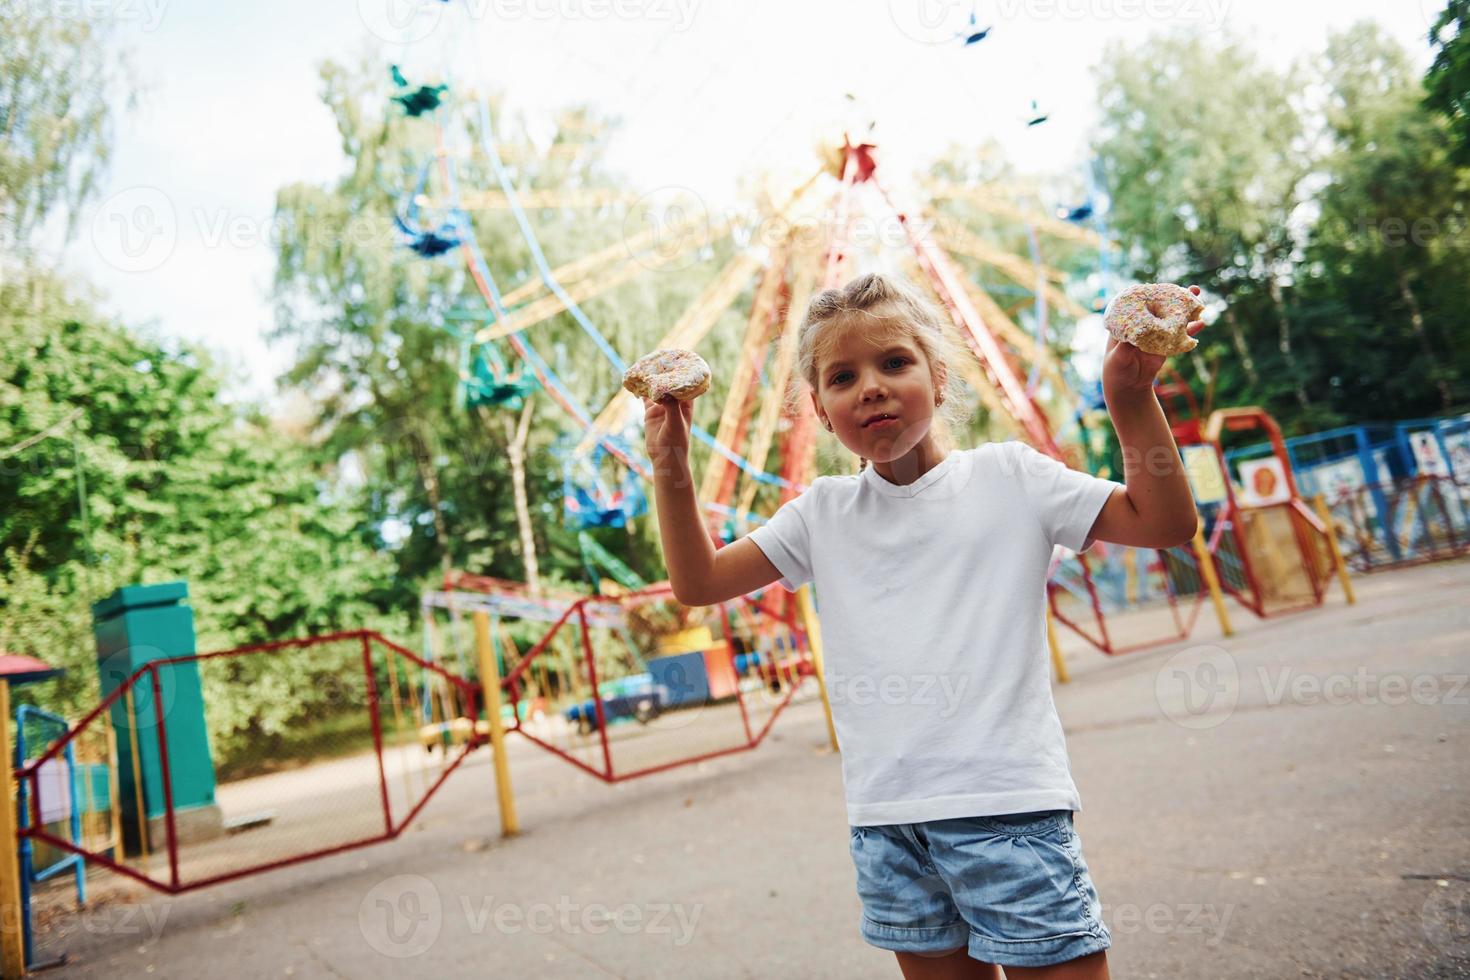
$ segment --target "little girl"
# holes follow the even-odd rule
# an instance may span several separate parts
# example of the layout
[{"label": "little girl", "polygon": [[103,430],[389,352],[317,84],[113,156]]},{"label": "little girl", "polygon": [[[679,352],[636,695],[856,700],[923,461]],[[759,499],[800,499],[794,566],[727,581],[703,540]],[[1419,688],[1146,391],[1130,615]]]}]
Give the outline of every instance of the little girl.
[{"label": "little girl", "polygon": [[1045,581],[1055,544],[1083,552],[1095,539],[1157,549],[1182,544],[1195,534],[1195,509],[1173,440],[1151,384],[1164,359],[1110,339],[1104,363],[1103,390],[1124,454],[1126,486],[1080,473],[1018,441],[951,449],[948,425],[964,417],[954,363],[960,355],[941,330],[937,312],[907,286],[875,273],[814,297],[799,332],[798,364],[819,420],[862,461],[857,475],[820,477],[750,534],[717,551],[706,533],[687,459],[692,402],[646,402],[646,445],[654,463],[657,512],[671,585],[678,600],[693,607],[718,603],[779,581],[789,592],[813,581],[820,604],[828,693],[839,746],[864,940],[895,953],[905,978],[999,978],[1002,965],[1007,977],[1106,978],[1109,939],[1071,814],[1081,807],[1052,698],[1045,638]]}]

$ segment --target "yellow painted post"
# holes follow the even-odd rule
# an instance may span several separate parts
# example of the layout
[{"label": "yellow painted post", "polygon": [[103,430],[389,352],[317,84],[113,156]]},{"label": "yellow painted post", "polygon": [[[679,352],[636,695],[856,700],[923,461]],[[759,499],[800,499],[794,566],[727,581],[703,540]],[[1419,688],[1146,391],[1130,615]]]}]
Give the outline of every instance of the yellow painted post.
[{"label": "yellow painted post", "polygon": [[517,834],[519,830],[511,784],[505,740],[501,719],[500,675],[490,636],[489,613],[477,610],[473,615],[475,634],[486,715],[489,726],[503,836],[509,837]]},{"label": "yellow painted post", "polygon": [[5,789],[3,804],[0,808],[0,977],[11,980],[25,976],[24,942],[22,923],[24,912],[20,904],[20,870],[18,856],[15,779],[12,768],[13,748],[10,726],[11,718],[9,682],[0,678],[0,778]]},{"label": "yellow painted post", "polygon": [[1058,683],[1064,684],[1070,682],[1069,674],[1065,665],[1049,607],[1045,616],[1048,645],[1050,650],[1051,658],[1056,674]]},{"label": "yellow painted post", "polygon": [[1326,504],[1324,496],[1319,493],[1312,498],[1316,511],[1324,526],[1329,549],[1348,604],[1355,604],[1355,595],[1345,561],[1342,556],[1335,531],[1334,521]]},{"label": "yellow painted post", "polygon": [[811,648],[816,676],[824,710],[831,748],[835,751],[840,751],[831,711],[825,679],[825,671],[819,620],[815,613],[810,594],[810,585],[803,585],[797,592],[798,606]]},{"label": "yellow painted post", "polygon": [[1203,521],[1199,521],[1192,544],[1197,563],[1210,595],[1223,635],[1228,637],[1234,634],[1228,618],[1220,585],[1216,575],[1213,560],[1209,553],[1204,537]]}]

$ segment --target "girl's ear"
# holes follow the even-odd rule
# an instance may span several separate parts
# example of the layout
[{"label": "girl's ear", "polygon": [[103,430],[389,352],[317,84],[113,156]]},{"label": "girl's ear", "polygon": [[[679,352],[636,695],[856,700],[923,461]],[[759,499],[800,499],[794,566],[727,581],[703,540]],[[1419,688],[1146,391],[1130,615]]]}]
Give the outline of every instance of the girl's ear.
[{"label": "girl's ear", "polygon": [[948,374],[946,366],[942,364],[937,364],[935,372],[935,384],[937,396],[936,402],[936,406],[942,403],[944,396],[944,389],[947,382]]},{"label": "girl's ear", "polygon": [[819,420],[825,424],[821,411],[821,408],[819,400],[815,391],[809,392],[812,401],[813,409]]}]

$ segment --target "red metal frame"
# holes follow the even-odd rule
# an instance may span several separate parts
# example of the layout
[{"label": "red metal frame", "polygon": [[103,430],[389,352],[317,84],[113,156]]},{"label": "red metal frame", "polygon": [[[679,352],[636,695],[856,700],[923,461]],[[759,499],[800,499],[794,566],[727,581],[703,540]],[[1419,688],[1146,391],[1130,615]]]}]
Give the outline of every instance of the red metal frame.
[{"label": "red metal frame", "polygon": [[[480,686],[452,673],[373,631],[356,630],[157,660],[138,668],[43,753],[16,772],[16,779],[31,779],[31,802],[34,818],[18,835],[32,837],[165,893],[178,894],[375,844],[398,837],[408,827],[439,788],[482,741],[473,734],[452,762],[446,766],[400,823],[393,823],[387,795],[380,716],[381,707],[377,694],[370,649],[373,643],[442,677],[473,698]],[[190,881],[180,881],[178,841],[167,748],[166,721],[159,668],[176,664],[301,648],[356,639],[362,641],[370,710],[385,813],[384,833]],[[101,853],[89,850],[48,832],[40,822],[39,772],[42,765],[58,756],[73,739],[141,681],[146,673],[152,690],[158,729],[160,774],[164,798],[169,877],[165,883]]]},{"label": "red metal frame", "polygon": [[[1120,646],[1115,644],[1107,630],[1106,620],[1090,569],[1082,554],[1077,554],[1092,609],[1099,627],[1100,636],[1093,636],[1080,624],[1068,617],[1061,609],[1056,600],[1057,594],[1067,589],[1053,581],[1048,580],[1047,593],[1048,604],[1055,620],[1070,629],[1106,655],[1113,656],[1129,653],[1188,638],[1194,628],[1207,593],[1201,575],[1199,590],[1191,595],[1176,593],[1167,573],[1162,552],[1155,550],[1153,560],[1145,569],[1146,573],[1162,572],[1166,597],[1176,629],[1173,635]],[[1182,598],[1189,599],[1189,609],[1184,618],[1180,616],[1179,603]]]},{"label": "red metal frame", "polygon": [[[1327,503],[1332,510],[1346,507],[1349,516],[1345,523],[1364,534],[1372,535],[1372,522],[1364,507],[1364,498],[1375,490],[1381,492],[1390,503],[1392,512],[1379,518],[1384,534],[1394,534],[1395,518],[1407,495],[1413,494],[1426,485],[1430,487],[1443,519],[1447,546],[1442,546],[1433,540],[1433,533],[1425,528],[1430,540],[1428,549],[1411,557],[1377,559],[1369,546],[1365,545],[1360,534],[1353,537],[1351,547],[1343,549],[1344,557],[1356,571],[1366,572],[1405,567],[1458,557],[1470,553],[1470,537],[1462,540],[1457,533],[1441,488],[1445,484],[1458,488],[1465,486],[1453,476],[1439,476],[1421,473],[1411,478],[1391,483],[1368,484],[1350,489]],[[1425,519],[1421,508],[1420,519]]]},{"label": "red metal frame", "polygon": [[[595,659],[584,609],[588,603],[616,603],[621,605],[639,599],[673,596],[669,583],[658,583],[637,591],[617,594],[585,596],[569,607],[501,682],[512,704],[511,716],[514,722],[507,729],[606,783],[616,783],[756,748],[771,729],[776,719],[792,700],[803,679],[814,671],[805,632],[788,616],[783,620],[794,637],[799,637],[800,665],[796,683],[790,683],[785,696],[777,705],[759,732],[752,734],[744,697],[737,684],[735,696],[746,734],[744,743],[623,773],[616,772],[613,764],[605,713],[597,685]],[[555,635],[569,619],[573,611],[577,612],[581,633],[581,643],[590,681],[604,766],[600,770],[525,730],[519,708],[522,678],[535,659],[545,651]],[[731,649],[728,636],[729,615],[721,603],[722,644],[728,653]],[[750,602],[742,596],[741,602]]]}]

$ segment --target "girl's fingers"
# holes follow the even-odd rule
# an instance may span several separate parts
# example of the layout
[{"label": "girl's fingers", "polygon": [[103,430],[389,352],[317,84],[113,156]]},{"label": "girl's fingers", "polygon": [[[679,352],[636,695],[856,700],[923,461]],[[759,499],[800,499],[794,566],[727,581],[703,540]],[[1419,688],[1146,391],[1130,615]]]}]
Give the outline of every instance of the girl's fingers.
[{"label": "girl's fingers", "polygon": [[1197,285],[1192,285],[1188,288],[1193,294],[1197,296],[1201,294],[1201,288]]},{"label": "girl's fingers", "polygon": [[1205,323],[1202,321],[1195,321],[1190,323],[1186,329],[1188,335],[1192,337],[1201,332],[1205,327]]}]

